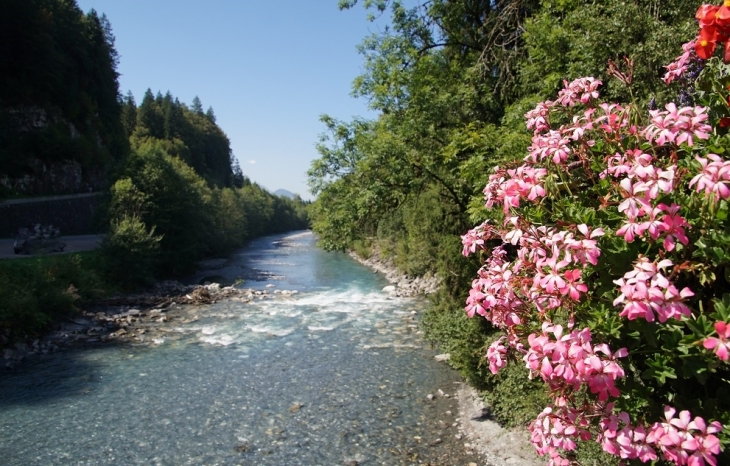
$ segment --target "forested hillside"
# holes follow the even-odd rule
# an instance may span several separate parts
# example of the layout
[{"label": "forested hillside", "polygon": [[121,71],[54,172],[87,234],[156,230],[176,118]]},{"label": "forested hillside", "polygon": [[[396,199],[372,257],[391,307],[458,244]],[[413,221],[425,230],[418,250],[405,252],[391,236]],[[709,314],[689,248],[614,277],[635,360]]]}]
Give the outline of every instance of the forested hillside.
[{"label": "forested hillside", "polygon": [[110,21],[92,10],[84,14],[74,1],[48,0],[10,0],[4,4],[0,25],[0,172],[0,197],[78,193],[93,190],[111,191],[107,220],[113,232],[129,215],[143,223],[148,233],[155,229],[163,259],[155,274],[180,273],[204,255],[222,253],[257,235],[307,226],[306,213],[301,199],[289,200],[272,195],[245,177],[232,153],[228,137],[216,123],[213,108],[204,111],[197,96],[189,107],[168,92],[154,94],[148,89],[138,107],[131,92],[122,98],[119,91],[115,42]]},{"label": "forested hillside", "polygon": [[[204,112],[199,98],[195,98],[190,109],[167,92],[165,96],[158,92],[155,97],[149,89],[138,108],[130,94],[122,103],[122,116],[126,130],[130,135],[131,154],[118,169],[111,193],[109,212],[111,232],[105,251],[109,254],[115,277],[120,282],[143,283],[153,276],[179,275],[191,271],[195,261],[204,257],[224,253],[252,238],[264,234],[308,228],[306,205],[301,199],[283,198],[270,193],[244,175],[231,151],[229,139],[216,123],[212,107]],[[138,271],[130,276],[129,269]]]},{"label": "forested hillside", "polygon": [[0,268],[0,328],[15,328],[14,338],[22,339],[43,329],[51,320],[75,311],[75,300],[97,297],[107,291],[131,289],[151,284],[156,279],[178,277],[193,271],[200,258],[223,255],[259,235],[308,228],[307,205],[301,198],[289,199],[273,195],[244,175],[232,153],[228,137],[217,124],[212,107],[204,111],[197,96],[189,107],[171,95],[147,91],[138,107],[131,93],[121,97],[117,77],[118,57],[109,20],[93,11],[84,14],[73,0],[8,0],[2,4],[0,18],[0,198],[83,193],[93,190],[103,194],[105,207],[96,213],[105,235],[102,250],[85,257],[59,258]]},{"label": "forested hillside", "polygon": [[105,170],[125,156],[128,146],[121,123],[116,66],[118,58],[114,46],[114,39],[108,19],[92,10],[85,15],[73,1],[43,0],[8,0],[3,3],[0,18],[0,136],[0,195],[71,193],[105,186]]},{"label": "forested hillside", "polygon": [[[164,141],[165,148],[168,153],[182,160],[212,185],[221,187],[234,185],[233,167],[237,167],[237,161],[232,155],[228,138],[216,123],[213,109],[209,107],[205,113],[199,98],[195,97],[191,108],[181,103],[168,92],[163,96],[159,91],[155,96],[149,88],[138,108],[130,92],[122,101],[122,121],[134,150],[138,149],[151,140]],[[242,181],[239,167],[236,182],[240,188]]]},{"label": "forested hillside", "polygon": [[[361,46],[365,72],[354,81],[354,94],[366,98],[381,115],[373,120],[337,121],[324,115],[325,132],[309,173],[311,189],[319,196],[312,209],[314,226],[324,248],[382,253],[410,275],[437,274],[443,282],[423,321],[427,332],[473,384],[483,389],[494,416],[505,424],[529,426],[536,449],[554,464],[612,464],[621,459],[711,465],[728,437],[718,426],[729,421],[726,343],[728,259],[718,251],[727,247],[727,178],[721,155],[728,150],[727,66],[711,55],[727,40],[729,9],[719,6],[698,8],[699,2],[471,0],[412,2],[364,1],[372,16],[390,15],[392,26],[365,38]],[[674,436],[679,411],[687,430]],[[340,1],[341,8],[353,8],[357,1]]]}]

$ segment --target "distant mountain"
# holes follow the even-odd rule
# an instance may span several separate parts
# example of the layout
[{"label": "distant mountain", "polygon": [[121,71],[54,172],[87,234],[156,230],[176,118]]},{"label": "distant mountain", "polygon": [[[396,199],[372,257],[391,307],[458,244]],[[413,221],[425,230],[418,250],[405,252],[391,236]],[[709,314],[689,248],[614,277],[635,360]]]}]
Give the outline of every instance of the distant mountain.
[{"label": "distant mountain", "polygon": [[278,189],[273,193],[276,195],[284,197],[289,197],[287,198],[294,199],[295,197],[297,195],[285,189]]}]

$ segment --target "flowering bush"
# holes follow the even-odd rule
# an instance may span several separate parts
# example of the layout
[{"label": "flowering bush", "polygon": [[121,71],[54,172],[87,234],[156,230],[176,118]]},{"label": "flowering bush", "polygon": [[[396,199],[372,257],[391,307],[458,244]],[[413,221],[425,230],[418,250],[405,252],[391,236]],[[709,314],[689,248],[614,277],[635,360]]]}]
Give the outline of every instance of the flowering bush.
[{"label": "flowering bush", "polygon": [[[486,349],[490,371],[496,374],[511,358],[523,361],[531,377],[539,377],[548,385],[553,401],[530,426],[532,444],[555,465],[571,465],[577,442],[595,440],[608,453],[624,460],[665,461],[680,465],[716,465],[721,446],[730,440],[722,425],[730,423],[730,287],[730,226],[727,201],[730,196],[730,161],[722,157],[730,148],[730,139],[721,121],[728,118],[729,68],[714,58],[702,64],[697,55],[709,58],[702,37],[685,45],[683,54],[667,68],[664,82],[692,83],[687,70],[704,64],[693,94],[699,105],[678,105],[672,102],[646,113],[636,105],[600,101],[600,81],[589,76],[566,83],[555,101],[542,102],[524,116],[534,137],[522,162],[495,168],[483,193],[492,217],[463,236],[463,255],[480,254],[485,261],[472,285],[465,309],[469,316],[481,315],[504,333]],[[715,43],[727,39],[727,34],[716,28]],[[615,71],[617,77],[630,86],[631,76]],[[701,34],[707,34],[709,19],[704,20]],[[707,18],[706,5],[697,14]]]}]

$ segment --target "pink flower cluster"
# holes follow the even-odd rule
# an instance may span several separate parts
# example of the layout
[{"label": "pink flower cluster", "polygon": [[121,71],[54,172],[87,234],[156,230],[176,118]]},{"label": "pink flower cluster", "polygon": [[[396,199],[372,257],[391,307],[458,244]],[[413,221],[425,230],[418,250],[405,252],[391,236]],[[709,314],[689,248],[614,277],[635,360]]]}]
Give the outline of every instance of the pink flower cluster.
[{"label": "pink flower cluster", "polygon": [[570,139],[564,136],[561,131],[550,130],[546,135],[535,134],[532,139],[532,145],[528,147],[529,155],[524,159],[530,161],[534,164],[545,159],[551,160],[556,164],[561,164],[567,161],[571,153],[569,145]]},{"label": "pink flower cluster", "polygon": [[520,199],[526,199],[530,201],[534,201],[541,197],[545,196],[545,191],[540,182],[548,172],[545,169],[537,168],[527,165],[523,165],[514,169],[504,170],[496,169],[496,174],[490,175],[489,182],[484,190],[486,204],[490,209],[495,203],[502,202],[505,213],[507,213],[511,207],[519,207],[520,203]]},{"label": "pink flower cluster", "polygon": [[642,424],[632,425],[629,415],[625,412],[613,414],[614,404],[609,402],[601,412],[600,404],[595,412],[568,407],[563,399],[558,399],[555,407],[548,407],[530,424],[531,440],[540,455],[550,455],[549,465],[570,466],[571,462],[563,457],[560,450],[571,451],[576,449],[576,440],[590,440],[592,436],[589,430],[591,417],[599,417],[601,430],[597,439],[604,451],[622,459],[632,460],[637,459],[643,462],[656,461],[660,452],[663,459],[679,465],[700,466],[717,464],[715,456],[720,453],[720,443],[718,438],[714,435],[722,430],[722,425],[715,420],[708,425],[703,418],[696,416],[693,420],[689,411],[683,411],[675,418],[676,409],[667,405],[664,410],[665,416],[664,421],[648,426]]},{"label": "pink flower cluster", "polygon": [[486,220],[485,222],[469,231],[461,237],[463,247],[462,254],[467,257],[478,250],[485,249],[485,241],[493,237],[495,229],[489,224],[489,220]]},{"label": "pink flower cluster", "polygon": [[478,278],[473,281],[465,309],[469,316],[481,315],[498,327],[519,325],[523,320],[521,316],[529,313],[530,302],[542,310],[557,308],[567,303],[566,298],[577,303],[588,288],[581,280],[581,269],[568,267],[574,265],[597,264],[600,253],[596,239],[604,234],[601,229],[590,230],[586,225],[577,226],[574,231],[566,230],[560,231],[545,227],[521,229],[515,217],[507,219],[506,225],[512,227],[502,232],[502,241],[520,246],[515,262],[506,261],[506,250],[502,247],[495,248],[478,273]]},{"label": "pink flower cluster", "polygon": [[689,411],[683,411],[675,418],[676,409],[667,405],[664,410],[665,416],[664,422],[657,422],[650,426],[631,426],[628,414],[622,411],[619,415],[611,414],[613,404],[608,404],[607,409],[608,415],[601,420],[602,433],[599,438],[604,451],[624,459],[638,459],[643,462],[652,461],[658,458],[656,449],[661,452],[664,459],[679,465],[701,466],[707,464],[716,466],[715,455],[720,453],[720,441],[714,434],[722,431],[722,425],[715,420],[709,424],[701,417],[692,418]]},{"label": "pink flower cluster", "polygon": [[507,361],[506,362],[507,348],[502,343],[505,338],[504,335],[491,344],[487,350],[486,357],[488,359],[490,371],[494,374],[497,374],[500,369],[506,365]]},{"label": "pink flower cluster", "polygon": [[528,429],[531,433],[531,442],[541,456],[549,455],[550,459],[548,465],[553,466],[570,466],[571,462],[561,456],[559,449],[570,451],[577,449],[575,440],[588,440],[592,437],[588,429],[590,423],[581,411],[563,405],[556,409],[552,407],[546,407],[530,425]]},{"label": "pink flower cluster", "polygon": [[730,182],[730,161],[725,161],[716,154],[708,154],[706,158],[696,156],[695,159],[702,165],[702,171],[691,180],[689,186],[691,187],[696,184],[696,191],[700,192],[704,191],[707,194],[712,194],[716,200],[730,198],[730,188],[727,183]]},{"label": "pink flower cluster", "polygon": [[[530,426],[532,442],[541,455],[549,455],[551,465],[570,465],[560,452],[576,449],[575,441],[591,439],[590,428],[599,428],[598,440],[606,452],[627,460],[653,461],[660,456],[679,465],[715,465],[720,443],[714,434],[723,428],[716,420],[708,426],[700,416],[692,420],[685,410],[674,420],[674,408],[668,408],[666,421],[652,425],[632,424],[627,412],[614,414],[609,399],[619,396],[618,380],[626,375],[618,360],[629,355],[626,347],[613,352],[606,343],[593,344],[591,329],[572,330],[579,306],[591,289],[582,279],[587,266],[597,266],[601,255],[598,240],[605,231],[585,225],[534,225],[515,212],[525,200],[534,202],[548,195],[543,182],[551,177],[564,181],[575,169],[599,187],[597,179],[609,180],[608,191],[601,194],[599,209],[615,209],[627,219],[614,233],[629,243],[638,238],[661,245],[660,258],[653,261],[641,255],[624,277],[614,281],[620,292],[613,305],[621,307],[620,317],[664,322],[693,314],[685,302],[695,294],[688,287],[679,290],[664,271],[674,266],[664,253],[675,250],[677,242],[688,245],[688,221],[680,215],[680,205],[659,202],[664,196],[685,185],[684,172],[677,169],[676,157],[660,146],[671,144],[693,146],[696,139],[708,139],[711,129],[705,107],[682,107],[667,103],[665,111],[651,111],[651,124],[644,129],[632,126],[628,108],[608,103],[597,105],[599,81],[589,77],[566,82],[556,101],[543,101],[525,115],[528,129],[535,131],[523,164],[513,169],[496,167],[483,192],[487,208],[501,206],[507,217],[501,227],[483,224],[462,237],[464,256],[485,248],[485,239],[501,239],[504,244],[491,250],[472,285],[465,309],[470,318],[478,314],[507,332],[486,349],[490,371],[495,374],[506,365],[509,348],[520,354],[531,375],[539,375],[551,389],[556,406],[546,408]],[[717,199],[730,199],[730,164],[714,154],[696,158],[703,168],[688,185]],[[730,325],[720,322],[715,325],[718,336],[704,339],[704,347],[715,352],[722,361],[730,360]],[[689,45],[675,63],[667,67],[666,81],[682,76],[693,53]],[[592,170],[600,163],[593,155],[598,138],[612,149],[597,177]],[[552,111],[572,115],[572,122],[555,130],[549,125]],[[581,407],[568,406],[576,401],[575,393],[584,387],[588,398]],[[550,321],[560,315],[567,316],[569,333]],[[522,339],[533,324],[541,324],[541,333],[530,333],[525,344]],[[567,181],[556,188],[573,197]],[[517,246],[516,257],[507,252],[509,245]],[[580,103],[592,108],[574,110]]]},{"label": "pink flower cluster", "polygon": [[659,321],[663,323],[672,318],[679,320],[683,316],[691,316],[691,310],[682,302],[687,298],[695,295],[687,286],[680,291],[661,273],[661,269],[672,266],[672,261],[667,259],[652,263],[648,258],[641,256],[634,264],[634,268],[625,274],[623,278],[614,281],[620,288],[621,293],[612,303],[617,306],[624,305],[620,316],[633,320],[639,318],[643,318],[650,322],[654,321],[656,315]]},{"label": "pink flower cluster", "polygon": [[657,459],[656,451],[647,443],[647,435],[646,428],[642,425],[635,426],[631,425],[630,418],[626,412],[622,412],[617,415],[612,413],[614,404],[610,403],[607,408],[607,415],[600,421],[601,433],[598,440],[601,444],[604,451],[615,456],[625,459],[638,459],[643,462],[653,461]]},{"label": "pink flower cluster", "polygon": [[503,248],[495,248],[483,267],[478,271],[479,277],[473,281],[472,286],[465,310],[471,318],[475,313],[485,317],[498,327],[519,325],[521,321],[518,314],[521,310],[522,302],[513,289],[512,284],[513,273],[511,269],[511,263],[504,260],[506,253]]},{"label": "pink flower cluster", "polygon": [[630,242],[648,232],[652,240],[664,238],[663,247],[668,251],[673,250],[677,241],[687,245],[689,241],[684,230],[689,224],[678,214],[680,207],[675,204],[668,206],[664,204],[652,205],[652,201],[656,200],[661,193],[671,193],[674,189],[676,165],[657,166],[657,160],[652,156],[638,149],[628,150],[623,154],[617,153],[607,159],[607,168],[599,174],[601,178],[612,176],[616,178],[623,178],[619,183],[619,191],[623,199],[617,210],[624,213],[628,219],[615,233]]},{"label": "pink flower cluster", "polygon": [[596,99],[599,97],[598,88],[602,83],[602,82],[591,77],[583,77],[570,82],[564,81],[564,88],[559,92],[557,102],[566,107],[575,105],[579,102],[586,105],[591,99]]},{"label": "pink flower cluster", "polygon": [[683,53],[671,63],[665,67],[667,71],[662,79],[667,86],[676,79],[680,79],[686,71],[691,60],[696,59],[695,47],[696,39],[682,45]]},{"label": "pink flower cluster", "polygon": [[624,376],[624,371],[614,359],[628,356],[628,351],[624,348],[612,353],[606,344],[591,345],[591,330],[587,328],[580,331],[575,330],[563,336],[563,327],[544,322],[541,335],[533,334],[528,336],[529,348],[523,358],[531,374],[538,373],[553,391],[561,391],[567,388],[578,390],[583,383],[589,388],[590,392],[597,395],[600,401],[604,401],[610,397],[617,397],[620,393],[615,384],[615,380]]},{"label": "pink flower cluster", "polygon": [[718,337],[711,337],[707,338],[702,342],[705,349],[713,350],[717,357],[723,361],[728,361],[730,358],[730,325],[724,322],[715,322],[714,327],[717,333]]},{"label": "pink flower cluster", "polygon": [[706,463],[712,466],[717,466],[715,455],[720,454],[720,441],[714,434],[722,431],[722,425],[715,420],[708,425],[702,417],[692,418],[690,412],[685,410],[679,413],[679,417],[675,419],[676,408],[666,406],[664,410],[665,422],[658,422],[652,425],[646,438],[646,442],[654,445],[662,452],[664,459],[671,461],[678,465],[702,466]]},{"label": "pink flower cluster", "polygon": [[712,127],[704,122],[708,117],[707,108],[698,106],[694,107],[683,107],[678,110],[674,103],[665,104],[666,111],[654,110],[650,111],[651,119],[651,124],[644,129],[643,134],[648,141],[661,145],[672,143],[679,145],[685,142],[691,147],[694,143],[693,137],[708,140]]},{"label": "pink flower cluster", "polygon": [[551,101],[545,101],[537,104],[536,108],[530,111],[525,114],[527,129],[533,129],[535,133],[541,132],[549,128],[549,123],[548,121],[550,108],[555,104]]}]

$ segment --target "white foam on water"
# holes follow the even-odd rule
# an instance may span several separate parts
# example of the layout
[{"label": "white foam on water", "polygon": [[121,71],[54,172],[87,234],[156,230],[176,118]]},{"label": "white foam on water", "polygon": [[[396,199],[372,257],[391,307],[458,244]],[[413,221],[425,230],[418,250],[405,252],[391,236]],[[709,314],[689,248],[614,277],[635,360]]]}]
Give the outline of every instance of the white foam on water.
[{"label": "white foam on water", "polygon": [[200,337],[199,341],[203,343],[214,345],[227,346],[234,343],[234,338],[229,335],[222,335],[218,337]]},{"label": "white foam on water", "polygon": [[309,317],[320,315],[347,315],[349,320],[359,321],[364,320],[369,320],[374,316],[385,314],[392,315],[397,308],[404,305],[406,298],[387,299],[378,291],[364,292],[355,288],[344,290],[331,290],[315,293],[311,293],[294,300],[289,304],[302,308],[304,313]]},{"label": "white foam on water", "polygon": [[265,333],[269,335],[281,337],[286,336],[294,332],[297,328],[276,328],[264,326],[247,326],[248,329],[255,333]]},{"label": "white foam on water", "polygon": [[328,326],[308,326],[307,328],[311,331],[330,331],[334,329],[336,327],[331,326],[327,327]]},{"label": "white foam on water", "polygon": [[203,327],[200,331],[205,335],[211,335],[216,332],[216,328],[215,327],[205,326],[207,327]]}]

